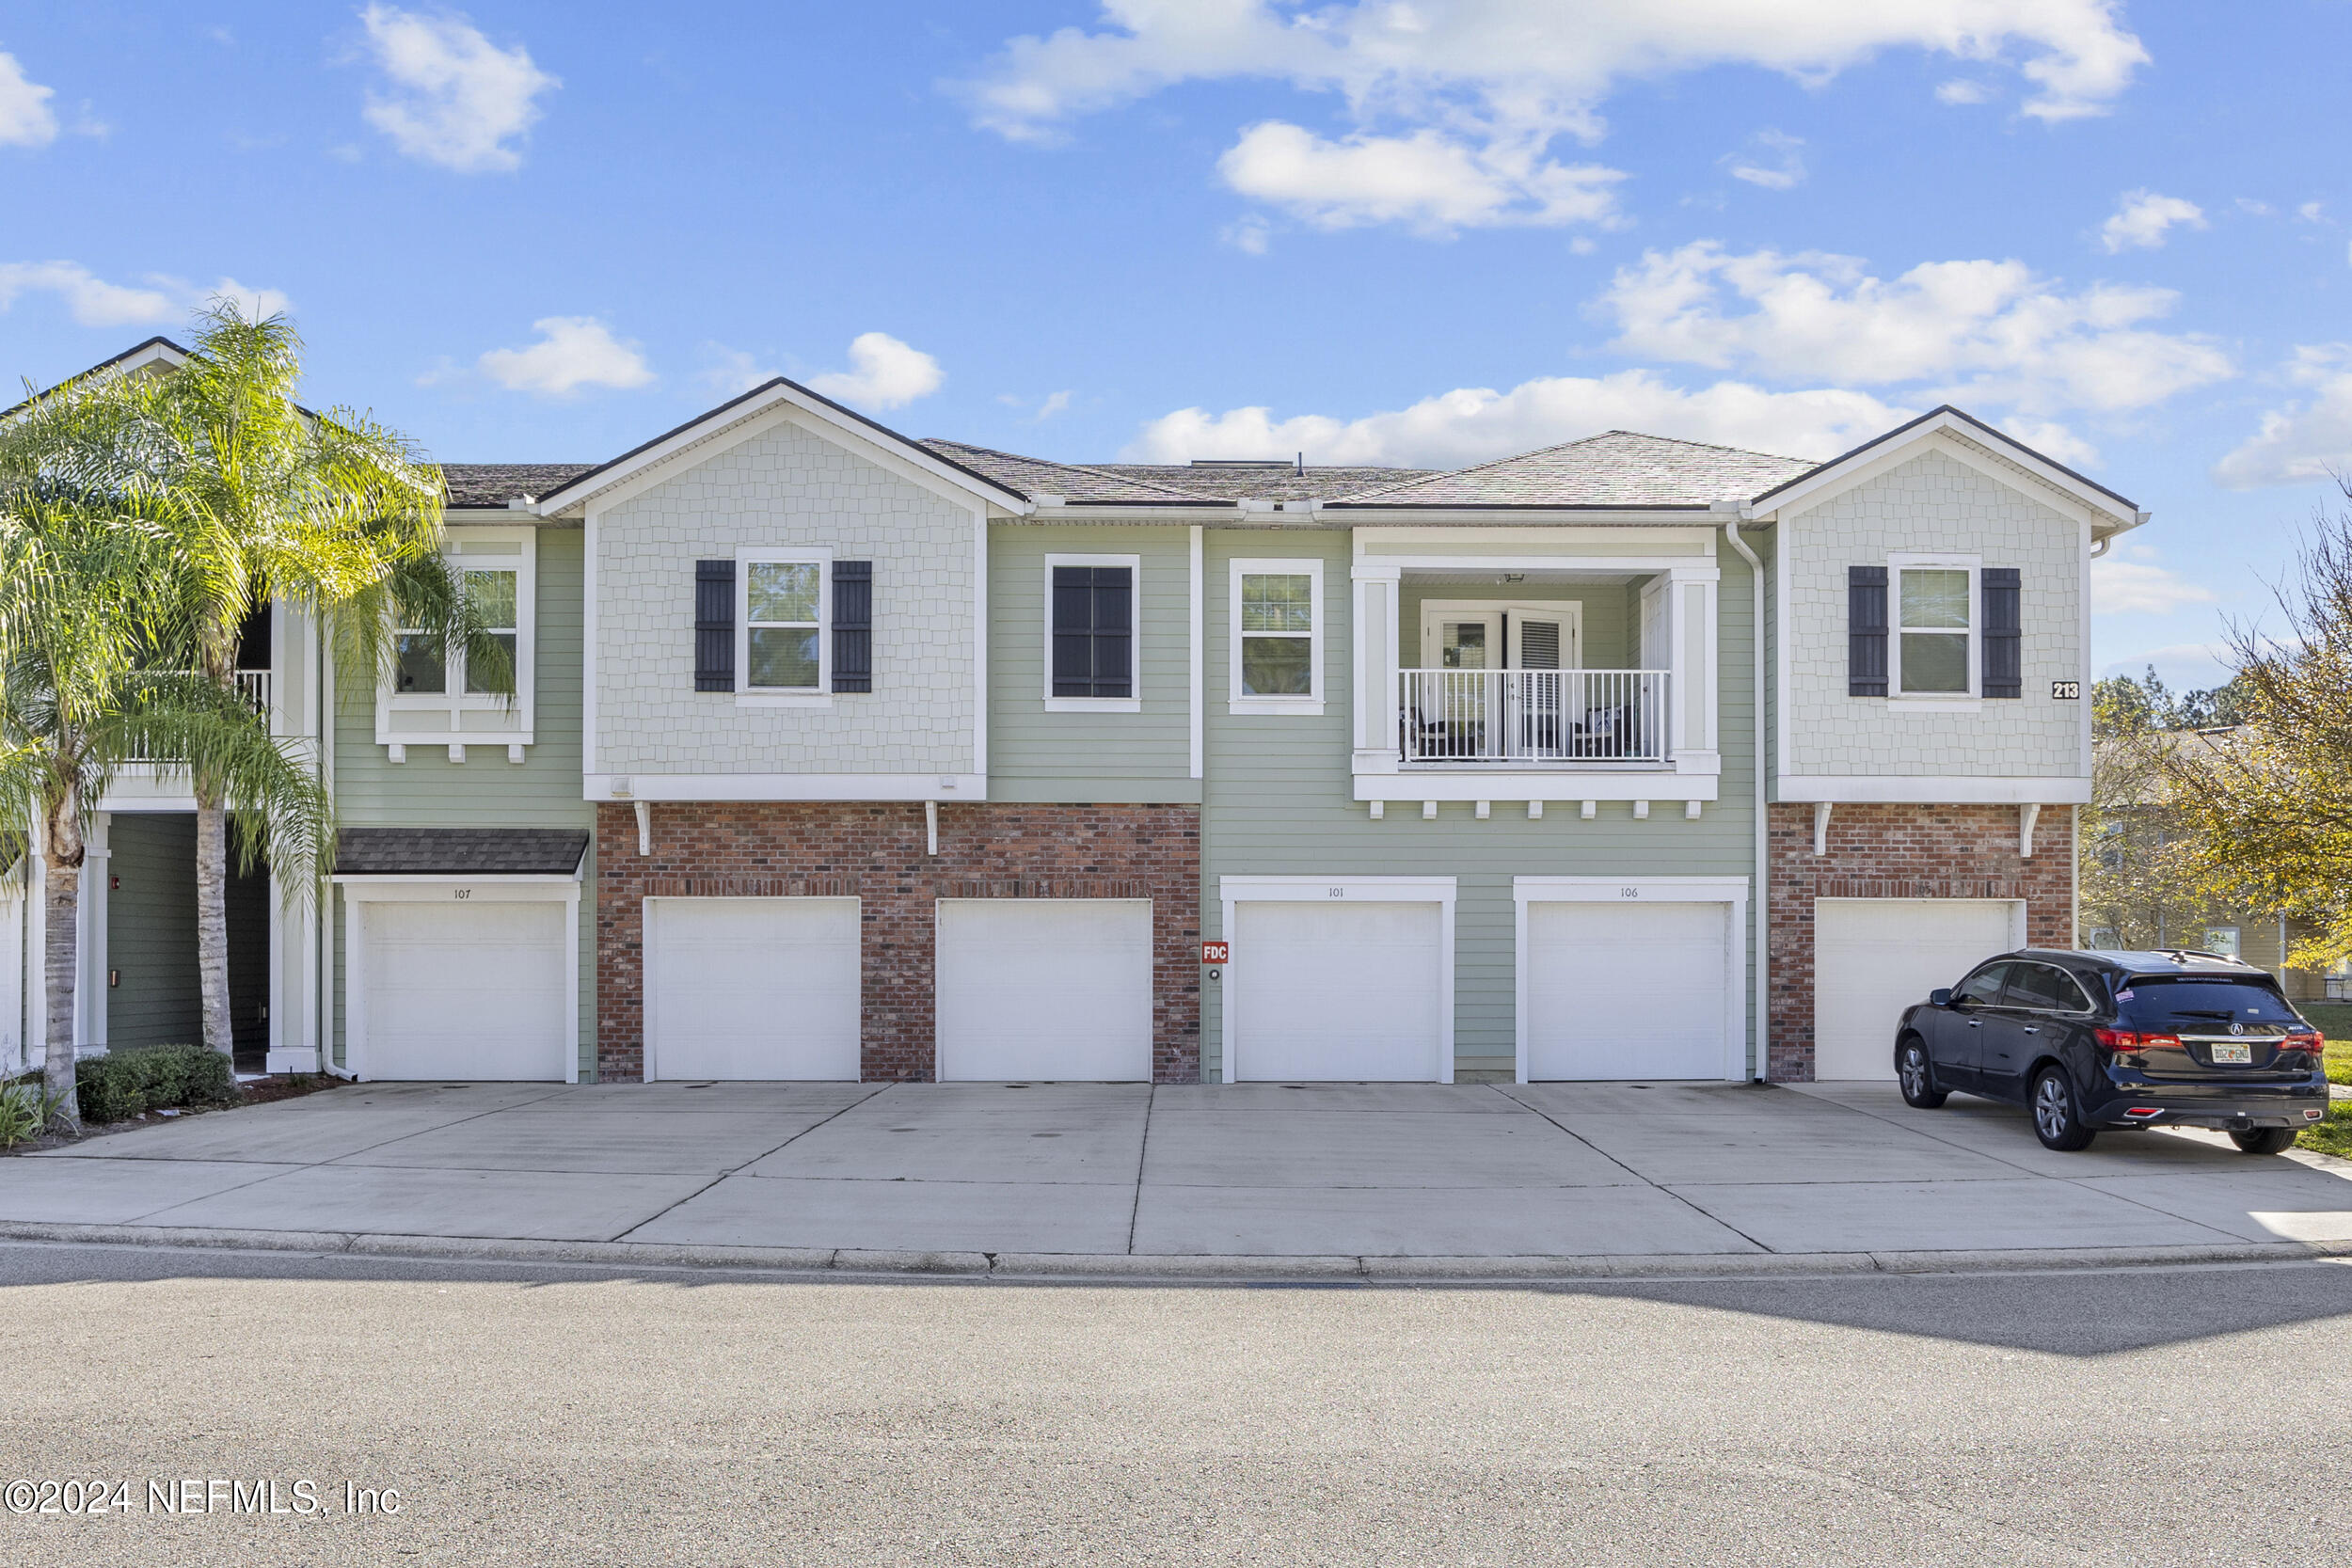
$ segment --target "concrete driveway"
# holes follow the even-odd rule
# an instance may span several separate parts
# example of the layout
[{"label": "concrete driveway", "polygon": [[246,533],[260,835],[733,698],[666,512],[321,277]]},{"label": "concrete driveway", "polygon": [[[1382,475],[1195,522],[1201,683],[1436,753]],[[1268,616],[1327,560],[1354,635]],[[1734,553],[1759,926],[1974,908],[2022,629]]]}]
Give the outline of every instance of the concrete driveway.
[{"label": "concrete driveway", "polygon": [[72,1148],[0,1162],[0,1233],[337,1245],[366,1238],[608,1245],[649,1258],[755,1249],[835,1267],[891,1255],[1292,1259],[1537,1259],[1700,1260],[2007,1250],[2154,1249],[2186,1258],[2259,1243],[2352,1243],[2352,1164],[2307,1156],[2247,1158],[2214,1134],[2109,1134],[2082,1155],[2042,1150],[2021,1112],[1961,1097],[1935,1113],[1905,1108],[1890,1085],[1747,1086],[1607,1084],[1521,1085],[370,1085],[90,1139]]}]

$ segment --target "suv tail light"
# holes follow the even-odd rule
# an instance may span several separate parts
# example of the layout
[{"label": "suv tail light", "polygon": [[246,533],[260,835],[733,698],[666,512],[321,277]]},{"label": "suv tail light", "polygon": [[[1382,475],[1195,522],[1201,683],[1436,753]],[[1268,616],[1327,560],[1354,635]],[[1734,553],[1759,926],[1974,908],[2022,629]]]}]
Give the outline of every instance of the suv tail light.
[{"label": "suv tail light", "polygon": [[2306,1052],[2315,1055],[2321,1053],[2324,1048],[2324,1040],[2321,1035],[2315,1031],[2300,1031],[2287,1034],[2280,1042],[2282,1050]]},{"label": "suv tail light", "polygon": [[2139,1033],[2101,1027],[2093,1030],[2097,1042],[2104,1048],[2121,1054],[2135,1054],[2151,1050],[2179,1050],[2183,1048],[2181,1038],[2176,1035]]}]

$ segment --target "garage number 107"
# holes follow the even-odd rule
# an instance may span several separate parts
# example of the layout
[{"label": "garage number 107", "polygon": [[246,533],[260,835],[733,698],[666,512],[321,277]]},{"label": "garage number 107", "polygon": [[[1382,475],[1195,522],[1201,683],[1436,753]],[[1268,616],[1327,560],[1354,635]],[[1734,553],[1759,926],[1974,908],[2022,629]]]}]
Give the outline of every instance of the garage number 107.
[{"label": "garage number 107", "polygon": [[453,890],[453,897],[457,900],[466,900],[470,898],[472,890],[469,888],[458,888]]}]

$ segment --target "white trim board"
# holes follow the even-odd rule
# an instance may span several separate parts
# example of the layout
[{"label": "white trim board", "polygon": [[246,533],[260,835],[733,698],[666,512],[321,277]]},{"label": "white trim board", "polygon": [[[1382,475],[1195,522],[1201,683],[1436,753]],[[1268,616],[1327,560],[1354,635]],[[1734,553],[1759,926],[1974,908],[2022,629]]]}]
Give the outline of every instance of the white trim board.
[{"label": "white trim board", "polygon": [[[2137,527],[2147,516],[2058,468],[2046,459],[1995,432],[1948,409],[1925,419],[1897,440],[1866,448],[1812,473],[1748,510],[1758,521],[1785,520],[1916,457],[1924,448],[1939,451],[1966,466],[2063,514],[2090,522],[2096,531],[2119,532]],[[2003,473],[2003,465],[2013,465],[2049,492],[2038,493],[2020,484],[2016,473]]]},{"label": "white trim board", "polygon": [[[1406,903],[1429,902],[1440,905],[1439,1032],[1436,1082],[1451,1084],[1454,1069],[1454,959],[1457,879],[1454,877],[1251,875],[1218,878],[1223,936],[1230,943],[1236,925],[1236,905],[1242,902],[1304,902],[1343,901]],[[1248,962],[1248,955],[1237,948],[1228,961],[1220,1005],[1220,1081],[1237,1083],[1234,1071],[1236,1006],[1232,983],[1235,962]]]},{"label": "white trim board", "polygon": [[1783,775],[1778,780],[1773,799],[1780,802],[1971,804],[2081,804],[2090,802],[2091,781],[2084,777]]},{"label": "white trim board", "polygon": [[986,775],[930,773],[895,774],[756,773],[636,774],[593,773],[584,775],[583,798],[588,800],[704,801],[855,801],[986,800]]},{"label": "white trim board", "polygon": [[1670,903],[1719,903],[1726,905],[1726,951],[1724,1080],[1742,1083],[1748,1076],[1748,953],[1746,911],[1750,888],[1747,879],[1677,876],[1639,877],[1518,876],[1513,879],[1515,945],[1515,1080],[1528,1083],[1528,908],[1531,903],[1562,902],[1617,904],[1631,902]]},{"label": "white trim board", "polygon": [[1460,801],[1487,800],[1708,802],[1720,799],[1719,772],[1712,767],[1706,772],[1645,768],[1618,772],[1499,772],[1464,768],[1440,772],[1400,771],[1354,773],[1352,799],[1359,801]]}]

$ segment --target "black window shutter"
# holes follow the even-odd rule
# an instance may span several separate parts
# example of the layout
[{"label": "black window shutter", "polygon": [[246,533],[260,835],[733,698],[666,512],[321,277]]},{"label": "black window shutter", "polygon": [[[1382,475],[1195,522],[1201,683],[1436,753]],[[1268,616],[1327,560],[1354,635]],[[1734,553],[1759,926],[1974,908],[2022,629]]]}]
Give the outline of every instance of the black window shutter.
[{"label": "black window shutter", "polygon": [[697,561],[695,572],[695,690],[700,691],[733,691],[735,688],[735,595],[736,562],[729,560]]},{"label": "black window shutter", "polygon": [[1053,695],[1059,697],[1129,698],[1133,693],[1132,664],[1133,586],[1130,567],[1057,566],[1053,572],[1052,648]]},{"label": "black window shutter", "polygon": [[1850,566],[1848,574],[1849,604],[1849,694],[1856,696],[1885,697],[1888,693],[1888,575],[1885,567]]},{"label": "black window shutter", "polygon": [[1981,693],[1984,698],[2022,698],[2022,607],[2021,572],[2015,568],[1982,568],[1979,573],[1983,625],[1981,634]]},{"label": "black window shutter", "polygon": [[834,563],[832,689],[835,692],[870,692],[872,689],[872,563],[868,562],[837,562]]}]

